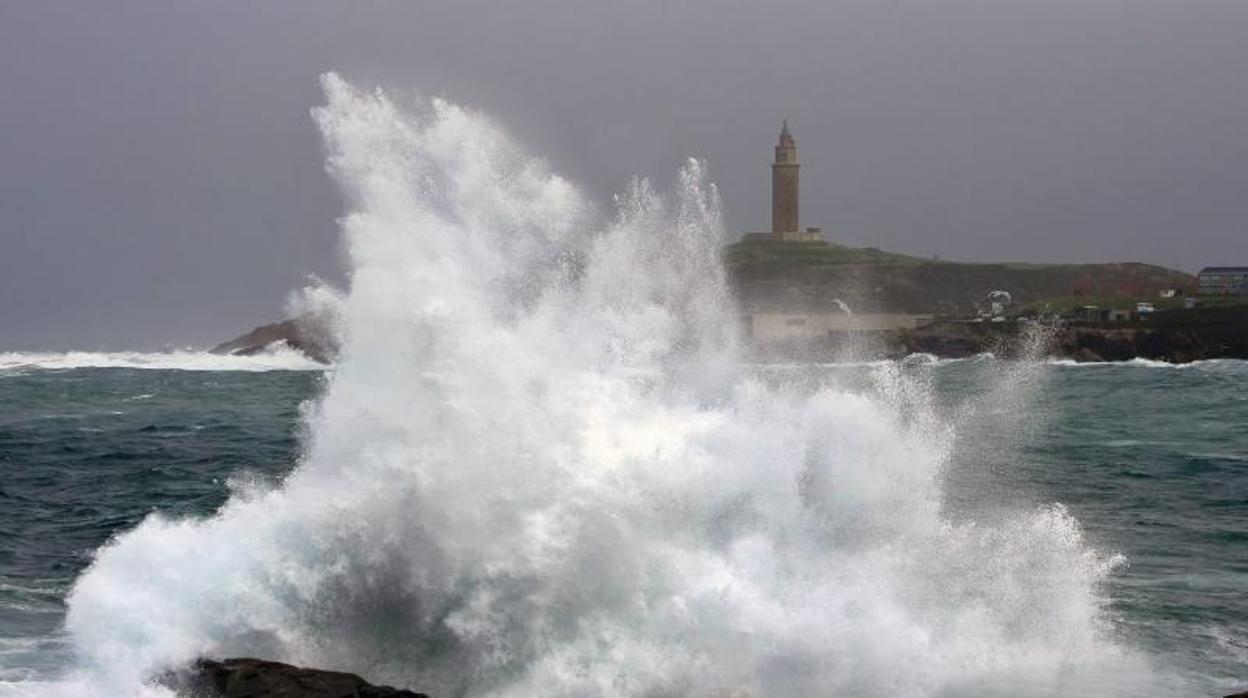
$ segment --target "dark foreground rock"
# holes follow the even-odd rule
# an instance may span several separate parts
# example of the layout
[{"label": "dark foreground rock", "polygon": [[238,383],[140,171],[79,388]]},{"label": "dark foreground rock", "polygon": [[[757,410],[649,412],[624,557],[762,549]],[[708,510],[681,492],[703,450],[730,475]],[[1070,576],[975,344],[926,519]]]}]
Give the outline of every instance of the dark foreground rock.
[{"label": "dark foreground rock", "polygon": [[384,686],[374,686],[355,674],[303,668],[281,663],[249,658],[234,658],[221,660],[199,659],[188,669],[170,673],[161,682],[182,698],[428,698],[426,694]]}]

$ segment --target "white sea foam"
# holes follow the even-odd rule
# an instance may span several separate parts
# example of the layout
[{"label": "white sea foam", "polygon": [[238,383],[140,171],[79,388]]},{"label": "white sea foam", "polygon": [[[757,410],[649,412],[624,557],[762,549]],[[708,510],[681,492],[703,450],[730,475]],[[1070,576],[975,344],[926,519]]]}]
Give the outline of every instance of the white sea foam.
[{"label": "white sea foam", "polygon": [[[952,521],[942,510],[942,472],[955,466],[959,424],[939,419],[925,369],[879,363],[866,390],[769,385],[733,361],[735,316],[717,255],[722,233],[716,197],[697,162],[688,163],[670,197],[639,180],[618,198],[614,216],[599,217],[574,187],[522,152],[484,116],[438,100],[404,108],[383,92],[362,91],[328,75],[326,105],[314,113],[328,144],[329,168],[354,203],[342,226],[354,273],[341,307],[345,346],[323,396],[308,412],[302,465],[279,487],[239,493],[210,520],[174,520],[156,514],[103,549],[71,593],[68,627],[83,660],[72,680],[39,687],[39,695],[136,695],[145,677],[198,655],[253,655],[360,672],[372,680],[411,686],[438,696],[793,696],[1142,695],[1169,691],[1141,659],[1107,638],[1100,587],[1117,560],[1089,549],[1073,517],[1062,506],[1040,506],[979,524]],[[1037,365],[1019,374],[1003,362],[991,409],[1021,400]]]},{"label": "white sea foam", "polygon": [[1104,367],[1125,367],[1171,369],[1212,369],[1223,368],[1237,370],[1248,368],[1248,361],[1240,359],[1209,359],[1180,363],[1175,363],[1137,357],[1128,360],[1118,361],[1103,361],[1081,362],[1070,359],[1049,359],[1046,363],[1057,366],[1089,368]]},{"label": "white sea foam", "polygon": [[1049,359],[1047,363],[1058,366],[1071,367],[1110,367],[1121,366],[1148,368],[1175,368],[1191,364],[1180,364],[1137,357],[1128,360],[1118,361],[1086,361],[1082,362],[1071,359]]},{"label": "white sea foam", "polygon": [[310,359],[305,355],[284,345],[278,345],[251,356],[219,355],[201,351],[187,350],[148,353],[138,352],[0,352],[0,372],[15,372],[36,369],[119,368],[198,371],[326,370],[326,366]]}]

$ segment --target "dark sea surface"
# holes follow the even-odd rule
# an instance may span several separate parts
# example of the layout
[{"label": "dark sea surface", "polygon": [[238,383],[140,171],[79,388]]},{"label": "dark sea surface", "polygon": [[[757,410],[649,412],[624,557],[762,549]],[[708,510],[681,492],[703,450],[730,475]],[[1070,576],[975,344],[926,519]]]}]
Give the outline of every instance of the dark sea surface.
[{"label": "dark sea surface", "polygon": [[[1091,547],[1125,557],[1106,590],[1113,630],[1123,643],[1153,654],[1156,663],[1192,676],[1214,693],[1238,685],[1248,688],[1248,375],[1248,362],[1214,361],[1179,367],[1147,363],[1100,365],[1041,364],[1021,378],[1003,378],[999,395],[986,388],[982,373],[1002,370],[994,359],[956,362],[917,362],[902,369],[930,373],[937,401],[957,427],[957,443],[946,474],[945,502],[951,517],[990,519],[996,511],[1061,503],[1081,522]],[[232,482],[279,479],[297,464],[301,403],[315,396],[323,374],[313,371],[235,371],[41,367],[0,367],[0,683],[52,678],[73,664],[72,649],[62,630],[67,592],[96,549],[154,512],[174,517],[211,515],[227,499]],[[809,380],[858,380],[871,366],[793,368]],[[963,417],[969,404],[979,404],[973,419]]]},{"label": "dark sea surface", "polygon": [[65,610],[63,600],[76,575],[90,562],[92,552],[116,533],[127,530],[155,511],[172,516],[207,515],[227,499],[230,478],[279,478],[294,466],[300,402],[313,395],[322,374],[304,371],[200,371],[121,368],[78,368],[61,370],[19,369],[0,370],[0,680],[20,680],[53,674],[70,664],[69,648],[60,632]]}]

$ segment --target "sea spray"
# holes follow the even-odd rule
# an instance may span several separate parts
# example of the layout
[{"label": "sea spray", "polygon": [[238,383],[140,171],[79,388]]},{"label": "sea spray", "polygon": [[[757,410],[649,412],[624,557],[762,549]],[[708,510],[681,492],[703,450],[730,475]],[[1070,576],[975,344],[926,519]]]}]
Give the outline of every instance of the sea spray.
[{"label": "sea spray", "polygon": [[865,389],[771,381],[735,361],[735,312],[717,252],[724,237],[715,193],[698,162],[687,163],[671,196],[637,179],[605,215],[480,114],[437,99],[403,105],[383,92],[358,90],[332,74],[324,79],[327,103],[314,112],[327,144],[329,169],[353,207],[341,224],[352,274],[340,307],[342,353],[322,396],[307,408],[300,466],[279,487],[239,493],[209,520],[175,520],[155,515],[100,550],[72,593],[67,624],[81,655],[81,671],[63,691],[124,696],[161,671],[202,655],[253,655],[362,673],[375,681],[412,686],[436,696],[571,696],[1088,695],[1133,694],[1150,680],[1146,666],[1106,638],[1099,589],[1116,560],[1089,549],[1075,520],[1060,506],[1028,508],[988,525],[953,521],[943,512],[945,472],[956,465],[957,425],[939,416],[922,368],[882,363]]}]

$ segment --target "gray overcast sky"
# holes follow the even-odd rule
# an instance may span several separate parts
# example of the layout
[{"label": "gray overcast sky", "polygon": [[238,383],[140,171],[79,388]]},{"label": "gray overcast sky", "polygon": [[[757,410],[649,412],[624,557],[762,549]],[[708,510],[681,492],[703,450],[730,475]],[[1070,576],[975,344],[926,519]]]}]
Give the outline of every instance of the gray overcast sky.
[{"label": "gray overcast sky", "polygon": [[705,157],[724,194],[728,224],[736,231],[768,227],[769,161],[780,119],[790,118],[803,162],[803,224],[821,225],[835,240],[956,260],[1146,261],[1195,269],[1204,264],[1248,264],[1248,3],[1241,0],[911,0],[710,2],[386,1],[0,0],[0,348],[137,348],[210,343],[279,316],[284,299],[309,273],[340,279],[335,223],[342,204],[323,171],[321,143],[307,111],[320,101],[317,74],[332,69],[357,82],[415,89],[489,111],[538,154],[603,201],[634,173],[669,181],[685,156]]}]

